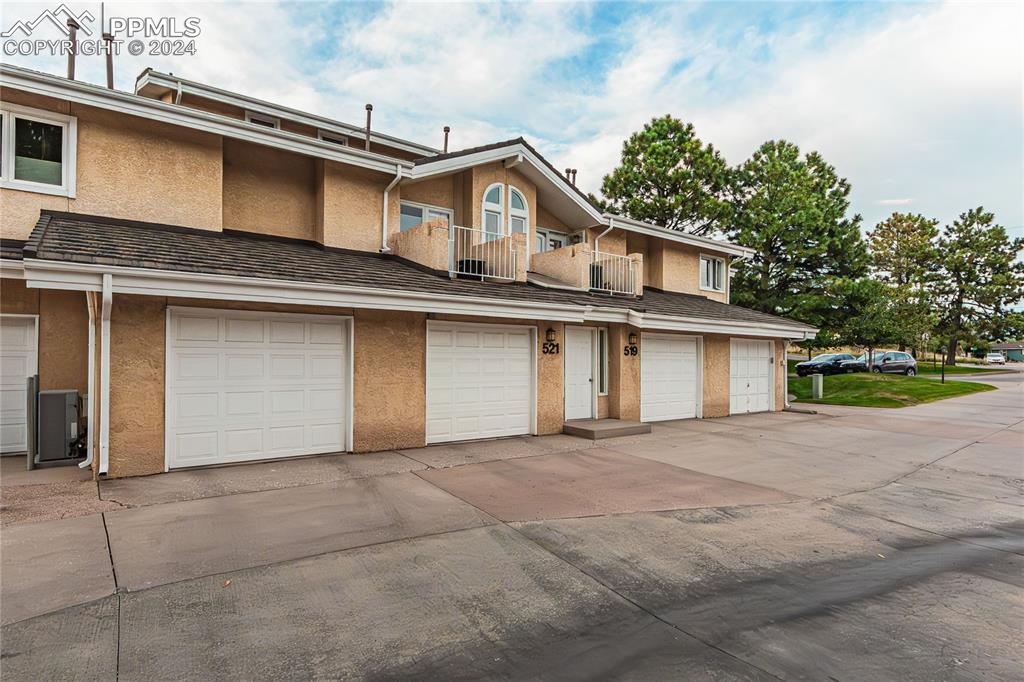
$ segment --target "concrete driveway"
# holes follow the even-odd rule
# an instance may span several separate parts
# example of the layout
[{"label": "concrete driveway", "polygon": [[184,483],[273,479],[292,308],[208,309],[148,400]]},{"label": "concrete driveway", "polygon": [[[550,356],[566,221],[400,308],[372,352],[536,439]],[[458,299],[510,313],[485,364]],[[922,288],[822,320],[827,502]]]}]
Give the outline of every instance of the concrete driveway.
[{"label": "concrete driveway", "polygon": [[[514,439],[377,454],[323,457],[92,483],[32,478],[4,460],[2,556],[2,663],[4,680],[75,679],[147,680],[400,678],[709,679],[1020,679],[1024,656],[1024,374],[985,377],[1002,390],[897,411],[824,407],[818,415],[785,413],[657,424],[649,435],[590,442],[566,436]],[[80,503],[68,504],[68,485]]]}]

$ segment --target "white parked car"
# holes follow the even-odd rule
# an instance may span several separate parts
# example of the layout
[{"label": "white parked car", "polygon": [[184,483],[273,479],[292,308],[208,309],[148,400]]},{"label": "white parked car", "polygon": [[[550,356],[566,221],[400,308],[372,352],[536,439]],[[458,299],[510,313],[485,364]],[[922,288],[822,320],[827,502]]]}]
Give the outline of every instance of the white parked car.
[{"label": "white parked car", "polygon": [[985,364],[1005,364],[1005,358],[1001,353],[997,352],[988,352],[985,357]]}]

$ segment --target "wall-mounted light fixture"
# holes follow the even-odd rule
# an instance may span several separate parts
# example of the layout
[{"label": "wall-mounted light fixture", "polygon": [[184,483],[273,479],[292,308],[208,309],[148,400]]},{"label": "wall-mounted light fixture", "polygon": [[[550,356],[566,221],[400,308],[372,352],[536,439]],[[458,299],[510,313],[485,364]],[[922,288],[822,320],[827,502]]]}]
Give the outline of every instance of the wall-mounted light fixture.
[{"label": "wall-mounted light fixture", "polygon": [[546,332],[546,340],[549,344],[555,342],[556,338],[556,333],[554,329],[548,328]]},{"label": "wall-mounted light fixture", "polygon": [[628,336],[628,344],[631,345],[636,345],[638,342],[638,337],[636,333],[635,333],[630,332]]}]

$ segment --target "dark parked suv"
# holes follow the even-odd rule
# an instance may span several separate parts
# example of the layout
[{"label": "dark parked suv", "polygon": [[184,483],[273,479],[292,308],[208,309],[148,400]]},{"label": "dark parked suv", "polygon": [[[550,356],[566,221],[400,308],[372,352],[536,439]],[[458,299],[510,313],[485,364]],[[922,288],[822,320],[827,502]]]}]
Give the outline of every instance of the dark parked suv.
[{"label": "dark parked suv", "polygon": [[819,374],[828,375],[842,373],[847,371],[844,367],[844,363],[855,360],[854,355],[843,353],[837,354],[825,354],[819,355],[808,361],[796,364],[796,371],[799,377],[804,377],[813,374]]},{"label": "dark parked suv", "polygon": [[[871,371],[875,373],[898,373],[913,376],[917,374],[917,362],[909,353],[896,351],[874,352],[874,359]],[[858,372],[868,371],[866,352],[854,360],[844,363],[844,370]]]}]

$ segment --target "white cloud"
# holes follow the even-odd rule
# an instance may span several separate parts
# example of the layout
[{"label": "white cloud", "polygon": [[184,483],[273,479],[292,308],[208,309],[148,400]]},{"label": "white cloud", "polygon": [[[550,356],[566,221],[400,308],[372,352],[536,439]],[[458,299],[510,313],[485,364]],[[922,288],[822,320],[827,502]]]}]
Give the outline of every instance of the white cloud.
[{"label": "white cloud", "polygon": [[[618,161],[622,140],[653,117],[667,113],[695,123],[699,135],[719,148],[733,164],[743,161],[763,140],[785,138],[822,155],[852,182],[854,207],[870,226],[903,201],[946,222],[973,205],[983,204],[1011,228],[1024,224],[1021,11],[1020,4],[898,4],[854,6],[836,19],[832,5],[687,4],[655,4],[639,7],[554,3],[400,4],[107,2],[107,15],[201,17],[196,57],[117,57],[117,87],[132,89],[136,75],[146,66],[359,124],[365,102],[374,102],[375,128],[435,145],[441,144],[441,126],[451,124],[453,149],[525,134],[559,167],[578,167],[581,187],[593,191]],[[36,15],[51,3],[4,3],[3,24]],[[62,75],[63,57],[4,60]],[[103,83],[103,60],[79,58],[79,78]],[[98,3],[72,3],[76,12],[88,7],[98,16]],[[611,9],[615,24],[602,16]]]}]

